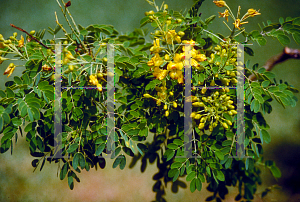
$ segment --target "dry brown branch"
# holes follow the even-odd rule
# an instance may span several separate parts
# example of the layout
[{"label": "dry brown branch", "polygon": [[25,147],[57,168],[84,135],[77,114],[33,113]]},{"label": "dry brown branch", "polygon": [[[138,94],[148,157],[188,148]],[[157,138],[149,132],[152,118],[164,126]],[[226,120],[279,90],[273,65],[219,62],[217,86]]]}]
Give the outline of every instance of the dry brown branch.
[{"label": "dry brown branch", "polygon": [[[286,47],[285,47],[282,53],[279,54],[272,57],[268,60],[267,61],[263,67],[268,71],[271,71],[274,67],[276,64],[286,61],[284,60],[293,59],[300,59],[300,50],[298,49],[293,49]],[[253,81],[256,80],[256,76],[253,74],[249,76],[249,79]]]}]

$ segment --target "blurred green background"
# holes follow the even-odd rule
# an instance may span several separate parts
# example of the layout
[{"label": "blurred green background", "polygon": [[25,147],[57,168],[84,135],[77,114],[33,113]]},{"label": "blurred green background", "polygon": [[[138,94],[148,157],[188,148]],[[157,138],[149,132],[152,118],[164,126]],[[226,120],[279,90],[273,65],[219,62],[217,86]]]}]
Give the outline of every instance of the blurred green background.
[{"label": "blurred green background", "polygon": [[[132,169],[128,168],[129,162],[124,170],[112,169],[112,161],[108,161],[105,169],[96,171],[83,172],[79,175],[81,183],[76,183],[73,191],[69,190],[66,179],[61,182],[57,176],[57,164],[46,164],[41,173],[38,169],[34,174],[31,165],[32,158],[29,153],[28,145],[24,138],[20,138],[18,143],[14,147],[13,156],[9,152],[0,155],[0,201],[80,201],[150,201],[154,199],[155,195],[152,191],[153,182],[152,177],[157,170],[155,165],[148,166],[145,173],[141,173],[139,163]],[[265,116],[271,128],[269,131],[272,137],[270,145],[263,144],[265,160],[275,160],[282,173],[282,177],[277,181],[271,176],[269,171],[262,168],[263,183],[258,190],[258,194],[267,187],[277,183],[283,188],[274,191],[263,201],[300,201],[300,187],[299,183],[300,179],[300,162],[299,158],[300,152],[300,106],[284,108],[273,101],[273,113]],[[144,17],[144,11],[155,10],[145,0],[73,0],[69,9],[77,23],[85,27],[91,24],[112,24],[121,33],[132,31],[139,26],[140,19]],[[68,27],[55,0],[28,0],[24,1],[16,0],[0,0],[0,33],[7,39],[16,30],[20,37],[21,33],[10,26],[11,23],[28,31],[43,29],[49,27],[56,27],[54,11],[58,12],[59,22]],[[254,29],[259,30],[258,23],[269,21],[278,22],[279,17],[295,17],[300,16],[300,0],[275,0],[269,1],[253,0],[227,1],[227,2],[235,14],[239,4],[242,8],[241,13],[245,13],[248,8],[260,9],[262,15],[247,19],[250,23],[245,26],[247,31]],[[276,66],[273,71],[279,79],[287,81],[300,90],[300,60],[290,60]],[[252,47],[255,53],[254,57],[247,56],[253,66],[256,62],[263,66],[266,60],[282,51],[284,47],[275,39],[267,38],[268,44],[262,48],[255,43]],[[168,186],[166,200],[171,201],[205,201],[206,197],[210,195],[204,188],[201,192],[190,193],[189,189],[179,189],[176,194],[171,192],[171,186]],[[216,7],[211,0],[206,0],[200,9],[203,19],[224,11],[224,9]],[[183,11],[193,5],[193,0],[168,0],[169,9]],[[216,18],[209,29],[226,35],[230,33],[223,23],[223,19]],[[4,89],[5,82],[13,79],[15,75],[20,76],[25,67],[18,67],[10,78],[0,74],[0,89]],[[231,189],[230,194],[225,201],[232,201],[237,192],[237,189]],[[9,62],[4,62],[0,67],[0,72],[4,72]],[[291,38],[290,48],[300,48]],[[45,38],[51,38],[50,34],[46,33]],[[159,6],[163,1],[156,1]]]}]

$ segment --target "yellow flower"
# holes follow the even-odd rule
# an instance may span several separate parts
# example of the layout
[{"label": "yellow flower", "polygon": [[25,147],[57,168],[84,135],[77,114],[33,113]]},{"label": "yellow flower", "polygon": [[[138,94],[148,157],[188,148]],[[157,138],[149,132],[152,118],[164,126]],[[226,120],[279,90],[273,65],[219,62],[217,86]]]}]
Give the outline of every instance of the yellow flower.
[{"label": "yellow flower", "polygon": [[163,59],[158,55],[160,54],[156,53],[155,56],[152,57],[150,61],[147,62],[147,65],[150,66],[154,66],[158,67],[163,64]]},{"label": "yellow flower", "polygon": [[227,3],[223,0],[218,0],[220,1],[214,1],[212,2],[216,4],[216,6],[220,7],[224,7],[226,4]]},{"label": "yellow flower", "polygon": [[21,49],[24,45],[24,38],[22,34],[21,37],[22,38],[18,41],[18,45]]},{"label": "yellow flower", "polygon": [[239,27],[243,24],[249,23],[247,22],[241,22],[240,19],[235,19],[237,20],[233,23],[235,27],[236,28],[241,29]]},{"label": "yellow flower", "polygon": [[167,76],[168,70],[162,70],[158,76],[157,75],[157,79],[162,80],[163,79]]},{"label": "yellow flower", "polygon": [[6,69],[3,75],[4,75],[8,74],[7,78],[12,74],[16,66],[15,67],[14,63],[10,63],[8,67]]},{"label": "yellow flower", "polygon": [[229,10],[228,12],[227,8],[223,13],[219,12],[219,16],[220,14],[219,18],[222,17],[224,17],[228,23]]},{"label": "yellow flower", "polygon": [[196,60],[192,58],[191,61],[191,66],[194,67],[198,67],[199,65],[199,64]]},{"label": "yellow flower", "polygon": [[[195,41],[191,40],[190,41],[186,40],[182,41],[183,44],[190,44],[192,48],[195,44]],[[183,45],[182,48],[183,51],[185,51],[185,45]]]},{"label": "yellow flower", "polygon": [[175,63],[171,61],[170,61],[167,66],[168,71],[169,70],[176,69],[176,63]]},{"label": "yellow flower", "polygon": [[205,55],[206,54],[197,54],[195,58],[198,62],[201,62],[207,60],[207,59]]},{"label": "yellow flower", "polygon": [[180,70],[181,74],[179,76],[177,80],[179,84],[183,84],[184,82],[184,78],[182,73]]},{"label": "yellow flower", "polygon": [[149,51],[156,53],[159,53],[161,50],[159,42],[159,39],[155,39],[153,42],[153,46],[150,48],[154,50],[150,51],[152,50]]},{"label": "yellow flower", "polygon": [[170,30],[167,32],[166,39],[168,44],[172,44],[174,40],[175,41],[178,43],[182,42],[181,41],[181,40],[180,36],[178,36],[175,30]]},{"label": "yellow flower", "polygon": [[256,10],[251,8],[252,9],[248,9],[248,12],[247,12],[251,18],[252,17],[253,17],[257,15],[261,15],[261,13],[259,13],[259,9],[257,12]]},{"label": "yellow flower", "polygon": [[159,76],[162,70],[158,67],[154,67],[153,76],[156,78]]}]

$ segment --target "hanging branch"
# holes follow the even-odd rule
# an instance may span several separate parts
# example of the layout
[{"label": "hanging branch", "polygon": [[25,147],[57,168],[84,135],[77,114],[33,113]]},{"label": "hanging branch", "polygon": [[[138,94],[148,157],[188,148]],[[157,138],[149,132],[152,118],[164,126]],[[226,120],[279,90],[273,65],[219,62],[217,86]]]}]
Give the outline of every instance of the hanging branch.
[{"label": "hanging branch", "polygon": [[54,53],[56,52],[49,47],[45,45],[38,40],[26,31],[23,29],[12,24],[10,24],[12,27],[17,29],[25,33],[41,45],[47,49],[49,49]]},{"label": "hanging branch", "polygon": [[[285,47],[282,53],[279,54],[272,57],[268,60],[267,61],[263,67],[268,71],[271,71],[274,67],[276,64],[286,61],[284,60],[293,59],[300,59],[300,50],[298,49],[292,49],[288,47]],[[249,79],[253,81],[257,79],[255,75],[253,74],[249,76]]]}]

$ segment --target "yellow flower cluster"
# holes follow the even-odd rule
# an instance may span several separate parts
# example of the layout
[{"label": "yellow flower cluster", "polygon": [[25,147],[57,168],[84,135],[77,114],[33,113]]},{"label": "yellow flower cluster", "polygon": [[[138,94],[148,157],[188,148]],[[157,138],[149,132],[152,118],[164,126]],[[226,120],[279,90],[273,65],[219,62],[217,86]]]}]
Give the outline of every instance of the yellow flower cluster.
[{"label": "yellow flower cluster", "polygon": [[[159,45],[159,39],[157,39],[153,42],[154,44],[155,45],[151,47],[150,51],[155,53],[155,54],[147,63],[150,67],[154,66],[153,71],[153,76],[158,79],[160,80],[164,79],[167,75],[169,72],[169,76],[173,79],[175,79],[181,84],[184,82],[182,70],[184,66],[185,52],[185,46],[182,47],[182,53],[176,53],[174,57],[173,56],[173,61],[169,61],[168,66],[167,64],[167,69],[160,69],[160,66],[164,63],[163,59],[159,56],[159,51],[160,53],[161,49]],[[195,49],[193,48],[191,50],[191,66],[200,69],[200,65],[198,62],[204,61],[206,60],[206,56]],[[185,44],[189,44],[193,47],[195,44],[195,41],[191,40],[190,41],[184,40],[183,43]],[[170,32],[174,35],[171,35],[176,37],[176,33]],[[169,54],[168,56],[164,58],[169,58]],[[168,36],[167,39],[168,41]]]},{"label": "yellow flower cluster", "polygon": [[172,44],[175,40],[178,44],[179,43],[181,42],[181,38],[180,37],[176,32],[175,30],[169,30],[166,35],[166,40],[168,44]]},{"label": "yellow flower cluster", "polygon": [[97,79],[96,76],[92,75],[90,75],[90,77],[88,78],[90,78],[89,82],[93,85],[97,86],[97,90],[100,92],[102,92],[102,85],[100,83],[99,84]]}]

